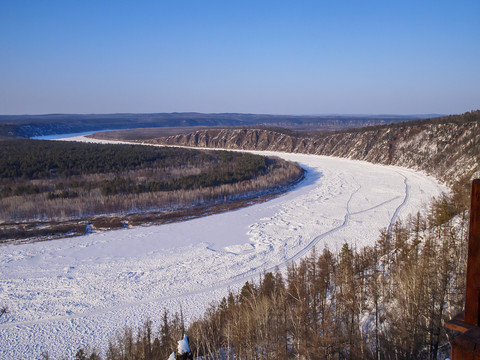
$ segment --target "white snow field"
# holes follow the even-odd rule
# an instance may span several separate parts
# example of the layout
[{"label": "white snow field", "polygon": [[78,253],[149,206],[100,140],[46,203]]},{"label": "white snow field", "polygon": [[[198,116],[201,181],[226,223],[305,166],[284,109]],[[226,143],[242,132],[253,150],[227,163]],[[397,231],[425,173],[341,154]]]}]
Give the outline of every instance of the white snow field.
[{"label": "white snow field", "polygon": [[19,245],[0,246],[0,305],[8,305],[9,313],[0,320],[0,359],[35,359],[45,350],[52,358],[72,357],[81,345],[102,350],[116,331],[126,325],[138,327],[148,316],[158,328],[165,307],[170,313],[179,312],[181,306],[188,322],[201,315],[211,302],[227,295],[229,289],[237,289],[247,280],[258,280],[261,273],[284,265],[309,253],[314,246],[319,250],[327,247],[334,251],[339,250],[345,242],[360,247],[374,243],[379,234],[379,229],[387,227],[395,221],[425,208],[431,198],[447,190],[432,178],[403,168],[374,165],[363,162],[309,155],[278,153],[264,153],[297,162],[308,171],[304,180],[289,192],[273,200],[234,211],[173,224],[94,233],[85,236]]}]

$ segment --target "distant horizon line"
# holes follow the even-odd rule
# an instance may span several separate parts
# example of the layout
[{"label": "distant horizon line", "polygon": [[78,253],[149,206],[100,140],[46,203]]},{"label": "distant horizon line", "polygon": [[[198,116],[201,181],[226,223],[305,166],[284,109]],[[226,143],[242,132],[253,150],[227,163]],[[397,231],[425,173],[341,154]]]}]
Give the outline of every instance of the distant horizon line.
[{"label": "distant horizon line", "polygon": [[[312,117],[324,117],[328,116],[357,117],[367,116],[382,117],[438,117],[452,115],[459,115],[455,113],[448,114],[440,113],[412,113],[406,114],[384,113],[329,113],[307,114],[302,114],[298,113],[294,114],[270,113],[235,112],[209,112],[187,111],[182,112],[180,111],[175,111],[171,112],[123,112],[75,113],[62,112],[54,113],[36,113],[8,114],[0,114],[1,117],[10,116],[20,117],[25,116],[59,116],[63,115],[76,116],[115,115],[147,115],[170,114],[189,114],[212,115],[251,115],[272,116],[295,117],[293,116]],[[475,110],[464,111],[464,113]]]}]

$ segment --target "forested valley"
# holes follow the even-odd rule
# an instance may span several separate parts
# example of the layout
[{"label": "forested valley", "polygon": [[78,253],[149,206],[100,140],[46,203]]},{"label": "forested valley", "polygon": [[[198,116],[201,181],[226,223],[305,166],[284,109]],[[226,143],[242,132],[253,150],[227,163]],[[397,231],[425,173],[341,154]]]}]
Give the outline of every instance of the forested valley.
[{"label": "forested valley", "polygon": [[[220,151],[202,151],[191,149],[167,148],[133,145],[110,145],[30,140],[7,140],[1,143],[0,156],[0,239],[4,240],[54,234],[85,233],[86,227],[81,221],[87,219],[99,227],[115,227],[127,225],[130,216],[131,223],[144,221],[139,215],[158,214],[188,217],[197,206],[202,208],[244,199],[257,198],[268,193],[281,191],[301,178],[303,171],[300,167],[277,158],[267,158],[251,154]],[[149,216],[148,221],[154,221],[156,216]]]},{"label": "forested valley", "polygon": [[[209,359],[436,359],[441,355],[449,355],[449,344],[444,322],[458,313],[463,306],[466,268],[469,188],[465,183],[457,183],[451,195],[436,199],[425,216],[416,214],[403,223],[398,222],[389,233],[384,229],[375,245],[359,249],[345,243],[338,255],[327,248],[315,250],[299,262],[290,264],[286,270],[263,274],[257,281],[247,282],[240,291],[230,293],[209,308],[203,316],[186,328],[194,358]],[[176,341],[182,338],[185,328],[181,311],[171,315],[166,310],[160,329],[152,329],[149,319],[137,329],[119,329],[117,335],[109,344],[106,359],[166,359],[176,349]],[[83,359],[100,359],[99,352],[82,347],[76,355]]]}]

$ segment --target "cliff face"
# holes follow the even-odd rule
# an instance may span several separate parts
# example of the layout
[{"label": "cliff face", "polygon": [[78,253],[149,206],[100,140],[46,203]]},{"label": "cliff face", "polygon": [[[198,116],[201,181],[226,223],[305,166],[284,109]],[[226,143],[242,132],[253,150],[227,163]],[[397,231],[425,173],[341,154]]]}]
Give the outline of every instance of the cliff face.
[{"label": "cliff face", "polygon": [[355,130],[339,133],[333,133],[316,136],[293,135],[266,129],[230,129],[202,130],[187,134],[159,138],[151,141],[158,144],[230,149],[261,150],[289,152],[334,156],[371,162],[381,164],[402,166],[426,172],[449,184],[463,176],[471,177],[479,169],[480,155],[480,112],[477,112],[479,119],[474,121],[454,122],[423,122],[412,125],[407,123],[399,125]]}]

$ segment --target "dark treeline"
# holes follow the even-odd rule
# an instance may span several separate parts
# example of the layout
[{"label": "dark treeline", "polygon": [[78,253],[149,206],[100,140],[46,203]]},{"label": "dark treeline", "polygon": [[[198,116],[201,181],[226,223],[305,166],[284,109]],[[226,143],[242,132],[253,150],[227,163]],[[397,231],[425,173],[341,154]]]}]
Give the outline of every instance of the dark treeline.
[{"label": "dark treeline", "polygon": [[170,178],[164,181],[149,181],[145,180],[140,182],[134,180],[129,177],[125,178],[121,178],[117,177],[112,180],[106,180],[101,185],[101,190],[103,195],[127,194],[137,194],[146,192],[188,190],[217,186],[224,184],[232,184],[252,179],[265,174],[269,165],[275,162],[259,156],[249,156],[250,154],[237,154],[229,152],[223,152],[217,157],[212,157],[214,164],[198,174],[187,175],[179,177]]},{"label": "dark treeline", "polygon": [[[313,250],[310,255],[299,262],[290,264],[285,272],[264,273],[258,281],[247,282],[238,293],[231,292],[216,304],[212,305],[201,318],[193,322],[187,330],[194,357],[202,359],[433,359],[449,353],[449,344],[444,324],[463,308],[467,250],[467,189],[459,184],[451,197],[443,196],[435,201],[425,216],[417,214],[404,223],[397,223],[389,233],[383,230],[375,245],[357,249],[345,244],[337,255],[328,249]],[[124,329],[110,342],[106,359],[166,359],[168,354],[175,350],[175,339],[181,339],[184,325],[177,314],[169,321],[166,314],[157,333],[146,323],[136,331]],[[100,359],[99,354],[81,349],[81,354],[92,359]]]},{"label": "dark treeline", "polygon": [[2,142],[0,148],[0,179],[15,179],[19,178],[31,180],[38,179],[45,179],[102,173],[118,173],[130,170],[135,170],[156,167],[161,168],[186,166],[193,164],[212,163],[224,165],[241,158],[242,166],[258,165],[260,157],[249,154],[241,154],[229,152],[208,152],[191,149],[173,148],[164,148],[144,146],[119,144],[111,145],[74,142],[65,142],[30,140],[11,140]]}]

